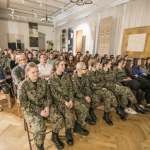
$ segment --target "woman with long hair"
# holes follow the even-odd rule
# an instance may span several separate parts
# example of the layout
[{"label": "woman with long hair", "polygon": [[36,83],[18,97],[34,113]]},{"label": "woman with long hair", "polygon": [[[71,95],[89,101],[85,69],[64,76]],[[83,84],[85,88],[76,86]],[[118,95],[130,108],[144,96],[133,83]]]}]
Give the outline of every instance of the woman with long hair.
[{"label": "woman with long hair", "polygon": [[116,65],[117,67],[118,63],[118,60],[121,59],[121,55],[117,55],[116,58],[115,66]]},{"label": "woman with long hair", "polygon": [[33,55],[30,51],[26,54],[27,62],[27,63],[34,62]]},{"label": "woman with long hair", "polygon": [[146,68],[148,71],[149,73],[150,71],[150,57],[147,57],[146,60]]},{"label": "woman with long hair", "polygon": [[76,64],[80,62],[84,62],[85,63],[83,59],[83,55],[82,54],[79,56],[79,60],[80,61],[76,62]]},{"label": "woman with long hair", "polygon": [[[117,80],[117,81],[123,85],[125,85],[124,82],[130,82],[132,79],[129,77],[127,77],[126,73],[124,68],[126,64],[126,60],[125,62],[124,59],[119,59],[118,62],[118,66],[114,66],[116,67],[113,69],[114,76]],[[143,92],[141,88],[139,86],[139,88],[135,90],[135,89],[130,88],[132,92],[135,96],[137,98],[137,102],[141,108],[142,109],[136,110],[139,112],[143,113],[143,114],[147,112],[148,111],[146,111],[142,108],[143,106],[141,104],[142,99],[143,95]],[[131,103],[129,100],[128,104],[125,109],[125,112],[133,114],[137,114],[137,112],[135,111],[130,107]]]},{"label": "woman with long hair", "polygon": [[[141,87],[140,85],[141,89],[145,92],[146,105],[145,108],[148,109],[150,109],[150,85],[149,81],[144,78],[146,80],[141,80],[141,81],[137,79],[139,78],[137,74],[135,74],[135,73],[132,67],[133,67],[133,61],[131,60],[127,60],[125,68],[125,70],[128,78],[129,76],[131,79],[135,79],[139,81],[141,85]],[[140,78],[142,78],[141,76]]]},{"label": "woman with long hair", "polygon": [[[76,65],[76,70],[74,74],[71,78],[73,85],[73,89],[75,98],[80,99],[78,100],[82,102],[81,103],[85,106],[88,111],[89,111],[88,116],[86,116],[85,122],[86,122],[91,125],[95,125],[96,123],[96,117],[93,111],[95,109],[99,106],[99,101],[98,96],[93,93],[90,88],[90,84],[87,76],[86,75],[86,67],[85,63],[81,62]],[[92,119],[89,118],[91,117]]]},{"label": "woman with long hair", "polygon": [[74,61],[73,60],[73,56],[71,55],[70,54],[66,63],[68,68],[70,68],[75,69],[76,67],[76,65]]},{"label": "woman with long hair", "polygon": [[141,73],[144,73],[149,74],[149,67],[147,70],[146,65],[147,62],[145,58],[142,58],[141,60],[141,64],[140,69]]},{"label": "woman with long hair", "polygon": [[50,107],[52,104],[52,99],[50,94],[50,90],[46,80],[42,78],[39,77],[39,71],[37,66],[35,63],[31,62],[32,63],[28,63],[26,67],[26,79],[21,82],[18,87],[19,87],[17,93],[17,98],[19,102],[20,107],[22,110],[27,123],[31,125],[34,130],[33,134],[33,138],[37,148],[37,150],[44,150],[44,142],[46,134],[46,128],[47,128],[44,122],[44,118],[49,117],[49,111]]},{"label": "woman with long hair", "polygon": [[[122,86],[122,84],[118,82],[114,76],[113,71],[110,69],[111,65],[111,61],[109,59],[105,59],[103,63],[103,68],[102,72],[103,78],[106,82],[105,87],[106,88],[111,91],[116,95],[121,97],[121,107],[120,107],[123,111],[126,107],[128,102],[128,98],[135,107],[137,112],[141,112],[141,108],[138,104],[136,99],[134,95],[130,89],[131,88],[125,87],[127,86]],[[121,118],[124,122],[126,119],[125,117],[121,117]]]},{"label": "woman with long hair", "polygon": [[99,54],[97,53],[96,53],[93,58],[94,59],[100,60]]},{"label": "woman with long hair", "polygon": [[79,57],[81,56],[77,53],[75,57],[75,62],[79,62]]},{"label": "woman with long hair", "polygon": [[[100,71],[100,62],[98,60],[94,59],[93,60],[91,63],[91,67],[92,67],[90,71],[88,72],[87,76],[90,82],[90,87],[93,93],[98,96],[98,99],[104,98],[105,102],[104,100],[104,114],[103,118],[107,123],[107,124],[111,126],[112,125],[113,125],[112,121],[109,119],[109,115],[111,107],[111,104],[116,110],[116,112],[119,116],[124,117],[125,117],[126,114],[122,110],[118,105],[116,98],[116,96],[110,91],[105,88],[104,87],[104,86],[106,82],[105,80],[104,82],[102,75]],[[93,108],[90,108],[90,114],[93,119],[96,119],[96,116],[95,116]]]},{"label": "woman with long hair", "polygon": [[[65,62],[59,58],[55,60],[53,64],[53,69],[52,73],[53,73],[50,77],[50,87],[53,99],[53,103],[56,105],[57,109],[61,114],[63,117],[64,118],[60,124],[61,127],[63,123],[63,121],[65,122],[66,134],[66,141],[69,146],[72,146],[73,144],[73,140],[72,136],[71,129],[74,125],[74,116],[72,112],[71,113],[71,109],[75,111],[77,115],[77,121],[75,122],[75,126],[73,130],[75,133],[79,133],[82,135],[86,136],[90,133],[89,132],[81,127],[88,113],[88,109],[82,104],[78,98],[74,98],[73,93],[72,83],[68,74],[64,73],[65,67]],[[58,130],[58,131],[54,133],[55,132],[52,133],[55,137],[56,135],[58,140],[59,139],[58,134],[60,130]],[[57,145],[56,141],[55,143],[54,141],[55,145]]]}]

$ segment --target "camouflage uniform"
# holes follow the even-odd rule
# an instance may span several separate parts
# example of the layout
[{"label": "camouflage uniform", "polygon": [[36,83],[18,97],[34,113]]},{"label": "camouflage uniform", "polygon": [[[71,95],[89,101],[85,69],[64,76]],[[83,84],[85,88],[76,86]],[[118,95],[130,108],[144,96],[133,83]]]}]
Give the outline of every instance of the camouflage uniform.
[{"label": "camouflage uniform", "polygon": [[[72,110],[74,110],[77,114],[77,123],[82,124],[86,117],[88,113],[88,111],[84,105],[80,102],[79,103],[78,99],[74,99],[73,95],[72,84],[70,78],[68,74],[64,73],[63,74],[62,78],[60,79],[56,73],[55,71],[50,77],[50,84],[52,95],[54,105],[55,103],[57,108],[57,109],[63,116],[65,120],[64,119],[65,124],[65,128],[68,129],[72,128],[74,124],[74,116],[72,112],[67,108],[65,104],[66,100],[67,102],[71,101],[73,102],[73,106]],[[57,128],[56,124],[52,122],[52,126],[55,126]],[[61,123],[60,123],[59,127],[63,124]]]},{"label": "camouflage uniform", "polygon": [[42,110],[44,110],[45,107],[50,107],[52,103],[52,99],[50,94],[50,90],[45,79],[40,78],[39,77],[37,81],[37,85],[36,87],[32,81],[28,78],[27,78],[19,84],[18,93],[17,91],[18,96],[17,101],[18,99],[19,104],[22,109],[24,113],[24,116],[26,120],[26,122],[32,126],[34,130],[33,137],[35,143],[39,146],[45,143],[44,142],[44,141],[46,133],[46,125],[45,125],[43,117],[40,114]]},{"label": "camouflage uniform", "polygon": [[125,70],[126,69],[120,70],[116,65],[113,70],[114,76],[117,80],[117,81],[121,83],[122,82],[124,81],[125,78],[126,80],[127,76]]},{"label": "camouflage uniform", "polygon": [[0,60],[0,64],[4,69],[4,60],[1,56]]},{"label": "camouflage uniform", "polygon": [[[95,72],[91,70],[88,73],[88,78],[90,82],[90,87],[93,93],[94,92],[97,96],[98,94],[98,97],[99,99],[104,98],[105,102],[104,100],[104,111],[108,113],[108,111],[109,113],[111,108],[111,104],[116,108],[118,105],[115,95],[110,91],[108,90],[102,90],[102,87],[103,89],[106,81],[103,78],[101,72],[97,70]],[[96,84],[96,86],[93,85]]]},{"label": "camouflage uniform", "polygon": [[5,72],[10,75],[11,73],[11,65],[10,67],[11,63],[11,59],[7,59],[4,64]]},{"label": "camouflage uniform", "polygon": [[[80,78],[79,78],[77,73],[76,73],[71,77],[73,85],[74,96],[76,99],[77,97],[79,101],[87,107],[87,108],[89,112],[90,106],[92,109],[96,109],[99,105],[99,101],[100,102],[97,95],[96,95],[91,91],[89,81],[87,75],[83,74],[80,80]],[[91,99],[91,103],[90,104],[88,103],[87,102],[85,99],[88,95]],[[89,118],[89,114],[88,112],[88,116]]]},{"label": "camouflage uniform", "polygon": [[[122,84],[118,82],[114,76],[113,71],[109,69],[107,72],[103,70],[102,71],[103,79],[106,81],[105,86],[108,90],[112,91],[115,95],[119,95],[121,98],[121,107],[124,108],[125,108],[128,102],[128,98],[130,100],[132,104],[136,104],[136,102],[137,104],[136,99],[132,92],[128,87],[122,86]],[[115,85],[120,85],[118,86]]]}]

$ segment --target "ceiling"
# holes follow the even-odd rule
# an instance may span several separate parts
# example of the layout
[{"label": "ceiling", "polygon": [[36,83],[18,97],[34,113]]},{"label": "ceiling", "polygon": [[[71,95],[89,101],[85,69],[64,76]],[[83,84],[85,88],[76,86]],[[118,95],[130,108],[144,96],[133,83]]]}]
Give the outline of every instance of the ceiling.
[{"label": "ceiling", "polygon": [[[81,14],[85,14],[88,12],[90,12],[109,4],[118,1],[125,1],[123,0],[93,0],[93,4],[81,6],[79,6],[74,3],[70,2],[70,0],[0,0],[0,19],[7,20],[11,20],[21,22],[33,22],[42,23],[43,25],[54,26],[58,26],[58,25],[68,21],[81,15]],[[42,18],[45,17],[46,13],[46,3],[47,5],[47,15],[51,18],[52,22],[53,23],[46,24],[42,22],[41,21]],[[12,13],[14,9],[14,14],[12,14]]]}]

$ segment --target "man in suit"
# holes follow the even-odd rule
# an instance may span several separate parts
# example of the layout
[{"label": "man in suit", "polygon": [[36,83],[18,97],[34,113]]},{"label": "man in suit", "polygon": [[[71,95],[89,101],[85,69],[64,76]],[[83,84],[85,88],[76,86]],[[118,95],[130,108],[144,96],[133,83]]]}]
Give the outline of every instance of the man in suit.
[{"label": "man in suit", "polygon": [[17,93],[17,88],[19,83],[25,79],[25,68],[27,64],[27,60],[25,56],[26,55],[19,55],[17,59],[18,59],[18,65],[14,68],[13,68],[12,72],[12,76],[14,88],[15,93]]}]

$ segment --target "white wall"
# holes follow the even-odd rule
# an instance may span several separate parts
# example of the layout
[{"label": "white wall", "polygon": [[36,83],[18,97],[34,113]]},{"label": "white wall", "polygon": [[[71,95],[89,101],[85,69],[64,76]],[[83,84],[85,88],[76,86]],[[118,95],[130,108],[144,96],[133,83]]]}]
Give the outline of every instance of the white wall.
[{"label": "white wall", "polygon": [[[29,27],[28,23],[24,23],[8,21],[0,20],[0,48],[3,50],[7,48],[8,48],[7,35],[6,35],[7,33],[14,34],[19,34],[24,35],[24,42],[25,46],[24,47],[30,50],[33,48],[30,48],[29,43]],[[52,31],[54,31],[54,27],[50,27],[46,26],[38,25],[38,31],[42,33],[46,34],[45,37],[45,50],[46,48],[46,44],[47,46],[46,41],[49,40],[54,40],[54,34],[56,33]]]}]

